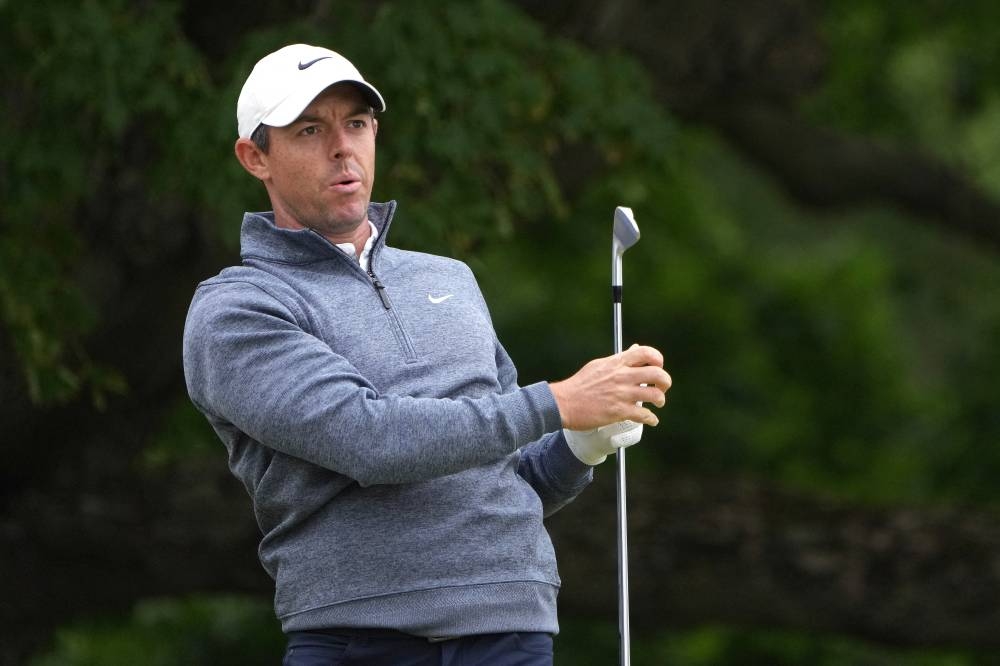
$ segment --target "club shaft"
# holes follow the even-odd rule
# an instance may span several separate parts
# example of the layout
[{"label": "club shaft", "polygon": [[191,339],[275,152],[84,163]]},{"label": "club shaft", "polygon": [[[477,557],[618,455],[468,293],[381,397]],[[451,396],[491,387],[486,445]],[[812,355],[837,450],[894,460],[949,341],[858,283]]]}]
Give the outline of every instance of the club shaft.
[{"label": "club shaft", "polygon": [[[619,610],[620,666],[630,666],[629,587],[626,500],[625,447],[621,447],[616,452],[617,472],[617,521]],[[621,306],[622,298],[622,254],[639,240],[640,233],[630,208],[620,206],[615,209],[612,242],[612,290],[614,351],[617,355],[623,351]]]},{"label": "club shaft", "polygon": [[621,448],[616,452],[617,468],[618,525],[619,622],[620,642],[620,666],[630,666],[629,592],[628,554],[627,537],[626,507],[625,458],[625,449]]},{"label": "club shaft", "polygon": [[[619,448],[616,454],[617,470],[617,528],[618,562],[620,666],[630,666],[629,580],[628,563],[626,500],[625,448]],[[618,284],[617,289],[613,289],[613,306],[614,350],[616,354],[622,352],[621,288]]]}]

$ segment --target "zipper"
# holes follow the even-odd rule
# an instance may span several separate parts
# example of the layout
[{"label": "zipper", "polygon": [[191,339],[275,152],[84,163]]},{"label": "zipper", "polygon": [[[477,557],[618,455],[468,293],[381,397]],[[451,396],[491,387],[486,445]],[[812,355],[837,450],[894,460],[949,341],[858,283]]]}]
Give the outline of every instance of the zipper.
[{"label": "zipper", "polygon": [[[385,286],[377,277],[371,268],[374,258],[375,248],[372,248],[372,253],[369,258],[369,267],[365,269],[370,280],[378,295],[383,306],[387,310],[391,310],[391,304],[385,291]],[[348,257],[328,239],[313,229],[309,229],[338,253],[346,258]],[[351,263],[358,266],[358,262],[355,258]],[[0,0],[1,5],[3,0]]]},{"label": "zipper", "polygon": [[[377,244],[372,249],[369,259],[369,264],[367,268],[362,270],[366,273],[382,304],[387,315],[390,327],[404,353],[405,360],[408,364],[417,361],[418,357],[415,349],[401,322],[392,307],[386,291],[386,287],[378,278],[372,268],[378,248]],[[311,230],[333,248],[335,252],[361,270],[359,262],[350,259],[331,242],[315,230]],[[383,236],[387,228],[383,232]]]},{"label": "zipper", "polygon": [[391,309],[391,305],[385,292],[385,287],[374,273],[369,263],[367,273],[386,311]]},{"label": "zipper", "polygon": [[388,318],[389,325],[399,344],[404,353],[404,357],[407,363],[411,363],[417,361],[417,353],[405,329],[391,305],[384,284],[377,278],[370,264],[366,271],[374,288],[380,299]]}]

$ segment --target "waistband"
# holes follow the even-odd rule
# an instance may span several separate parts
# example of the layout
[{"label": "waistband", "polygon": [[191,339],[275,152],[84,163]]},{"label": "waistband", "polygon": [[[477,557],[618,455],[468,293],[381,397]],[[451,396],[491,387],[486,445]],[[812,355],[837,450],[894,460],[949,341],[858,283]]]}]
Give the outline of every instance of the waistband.
[{"label": "waistband", "polygon": [[372,628],[336,627],[332,628],[321,628],[299,631],[292,631],[287,633],[288,638],[306,638],[312,635],[318,635],[351,639],[361,638],[383,640],[413,641],[426,642],[439,642],[461,637],[459,636],[435,636],[429,637],[419,636],[392,629]]}]

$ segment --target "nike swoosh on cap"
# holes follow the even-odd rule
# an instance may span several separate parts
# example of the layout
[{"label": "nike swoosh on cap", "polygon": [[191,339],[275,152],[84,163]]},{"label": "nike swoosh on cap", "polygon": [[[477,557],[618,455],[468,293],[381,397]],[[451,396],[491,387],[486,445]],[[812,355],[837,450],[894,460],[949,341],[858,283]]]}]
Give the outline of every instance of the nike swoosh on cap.
[{"label": "nike swoosh on cap", "polygon": [[305,63],[299,62],[298,67],[299,70],[304,70],[308,68],[320,60],[327,59],[331,58],[331,56],[323,56]]},{"label": "nike swoosh on cap", "polygon": [[429,301],[433,304],[438,304],[454,296],[453,294],[449,294],[439,297],[435,297],[429,294],[428,295]]}]

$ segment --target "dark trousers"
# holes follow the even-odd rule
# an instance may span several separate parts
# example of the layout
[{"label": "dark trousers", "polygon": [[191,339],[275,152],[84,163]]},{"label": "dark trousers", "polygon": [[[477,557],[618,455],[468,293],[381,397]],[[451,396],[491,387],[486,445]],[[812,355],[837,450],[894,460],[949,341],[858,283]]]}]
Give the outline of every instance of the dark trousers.
[{"label": "dark trousers", "polygon": [[347,665],[386,666],[553,666],[552,636],[544,633],[511,633],[468,636],[435,642],[419,637],[387,630],[363,630],[346,629],[302,632],[289,632],[283,666],[342,666]]}]

